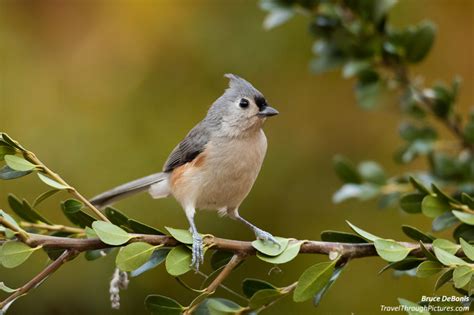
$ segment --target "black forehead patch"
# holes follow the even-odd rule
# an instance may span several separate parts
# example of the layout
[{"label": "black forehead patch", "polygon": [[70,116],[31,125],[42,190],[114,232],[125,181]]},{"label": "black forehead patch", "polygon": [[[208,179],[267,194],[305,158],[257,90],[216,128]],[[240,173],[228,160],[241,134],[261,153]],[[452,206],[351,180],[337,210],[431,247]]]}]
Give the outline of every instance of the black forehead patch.
[{"label": "black forehead patch", "polygon": [[262,96],[256,96],[254,97],[255,103],[259,109],[259,110],[263,110],[264,109],[268,106],[266,101],[264,97]]}]

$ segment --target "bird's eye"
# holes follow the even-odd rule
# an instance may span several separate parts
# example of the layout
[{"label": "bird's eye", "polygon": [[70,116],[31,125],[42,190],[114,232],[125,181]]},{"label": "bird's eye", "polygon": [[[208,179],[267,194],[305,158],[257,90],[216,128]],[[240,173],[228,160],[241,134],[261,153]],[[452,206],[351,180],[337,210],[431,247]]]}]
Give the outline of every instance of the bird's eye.
[{"label": "bird's eye", "polygon": [[248,99],[242,98],[239,103],[239,106],[242,108],[247,108],[249,105],[249,101],[247,100]]}]

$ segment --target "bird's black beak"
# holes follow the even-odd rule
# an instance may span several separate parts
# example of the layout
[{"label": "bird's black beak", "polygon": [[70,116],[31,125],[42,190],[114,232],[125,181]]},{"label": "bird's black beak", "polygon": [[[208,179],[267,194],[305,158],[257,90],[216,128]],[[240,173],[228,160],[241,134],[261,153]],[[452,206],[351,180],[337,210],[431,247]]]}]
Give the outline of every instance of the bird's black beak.
[{"label": "bird's black beak", "polygon": [[277,110],[272,107],[268,106],[267,106],[261,110],[257,113],[257,116],[262,117],[268,117],[277,115],[280,113]]}]

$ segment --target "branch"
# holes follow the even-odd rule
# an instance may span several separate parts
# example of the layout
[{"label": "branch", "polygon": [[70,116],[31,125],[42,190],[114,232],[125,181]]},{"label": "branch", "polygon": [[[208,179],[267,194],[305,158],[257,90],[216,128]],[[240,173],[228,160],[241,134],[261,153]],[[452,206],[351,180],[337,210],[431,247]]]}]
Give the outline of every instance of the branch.
[{"label": "branch", "polygon": [[[315,241],[303,241],[299,254],[321,254],[328,255],[331,253],[339,253],[342,260],[348,260],[358,258],[378,256],[373,244],[369,243],[346,243]],[[91,250],[114,247],[103,242],[97,238],[74,238],[60,237],[30,233],[28,239],[23,242],[32,247],[41,246],[45,248],[58,249],[67,249],[81,252]],[[253,247],[251,242],[212,237],[203,239],[204,244],[214,249],[233,252],[243,255],[250,256],[255,255],[256,251]],[[165,235],[135,234],[130,234],[134,237],[127,243],[138,242],[145,242],[154,245],[162,245],[166,247],[174,247],[182,244],[172,237]],[[414,249],[409,254],[418,257],[425,257],[418,243],[398,242],[403,246]],[[428,251],[432,249],[431,244],[424,244]],[[463,256],[462,251],[457,254]]]},{"label": "branch", "polygon": [[0,311],[5,311],[8,306],[18,298],[26,294],[31,290],[39,286],[46,278],[57,270],[68,260],[77,254],[77,252],[73,250],[66,250],[54,261],[38,274],[28,282],[0,303]]}]

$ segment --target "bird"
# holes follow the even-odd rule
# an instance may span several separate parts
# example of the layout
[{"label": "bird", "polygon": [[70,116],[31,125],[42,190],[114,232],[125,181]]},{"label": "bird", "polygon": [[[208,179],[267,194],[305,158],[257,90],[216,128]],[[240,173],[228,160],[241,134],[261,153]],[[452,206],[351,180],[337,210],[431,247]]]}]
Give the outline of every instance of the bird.
[{"label": "bird", "polygon": [[239,213],[239,207],[251,190],[260,171],[267,149],[267,139],[262,128],[267,118],[280,114],[277,110],[268,104],[264,95],[249,82],[235,74],[224,74],[229,81],[228,87],[224,92],[210,107],[205,118],[198,123],[172,151],[160,172],[126,183],[100,194],[89,200],[93,205],[101,209],[131,195],[146,191],[155,199],[173,196],[182,207],[188,220],[193,241],[191,266],[198,270],[204,259],[203,240],[197,229],[195,222],[195,214],[198,209],[216,210],[221,215],[240,221],[254,232],[257,239],[279,245],[275,237],[243,218]]}]

